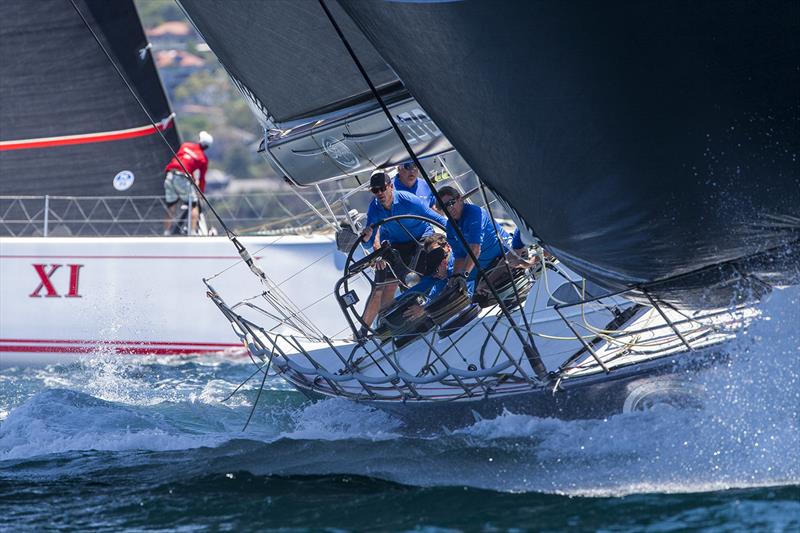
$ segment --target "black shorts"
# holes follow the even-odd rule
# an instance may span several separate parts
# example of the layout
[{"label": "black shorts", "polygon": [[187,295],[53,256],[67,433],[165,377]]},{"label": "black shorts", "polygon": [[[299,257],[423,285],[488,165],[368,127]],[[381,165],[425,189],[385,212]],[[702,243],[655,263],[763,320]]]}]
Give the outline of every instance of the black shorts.
[{"label": "black shorts", "polygon": [[[391,247],[397,251],[405,265],[410,267],[412,261],[417,250],[417,244],[414,240],[409,242],[399,243],[391,243]],[[376,269],[375,276],[375,283],[383,283],[398,279],[395,273],[388,264],[381,270]]]}]

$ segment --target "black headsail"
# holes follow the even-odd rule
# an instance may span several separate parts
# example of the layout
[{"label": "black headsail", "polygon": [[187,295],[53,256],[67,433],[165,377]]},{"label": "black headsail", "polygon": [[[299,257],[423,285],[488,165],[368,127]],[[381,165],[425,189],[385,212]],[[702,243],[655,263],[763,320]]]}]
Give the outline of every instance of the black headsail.
[{"label": "black headsail", "polygon": [[[154,65],[136,10],[131,0],[63,0],[4,0],[0,5],[0,195],[72,195],[79,196],[158,195],[163,193],[163,169],[171,156],[170,151],[82,19],[82,14],[135,91],[172,146],[177,149],[179,143],[170,108]],[[124,170],[134,175],[133,185],[122,193],[113,187],[114,177]]]},{"label": "black headsail", "polygon": [[[658,295],[689,306],[729,302],[743,281],[754,290],[800,281],[800,173],[797,161],[800,102],[800,4],[792,0],[765,2],[582,2],[424,2],[339,0],[341,4],[481,178],[512,205],[546,246],[579,272],[610,288],[645,286]],[[400,38],[386,28],[431,28],[430,38]]]},{"label": "black headsail", "polygon": [[[275,0],[263,1],[241,0],[179,0],[188,16],[218,57],[266,131],[266,149],[273,164],[283,173],[299,184],[304,185],[355,174],[371,168],[388,166],[409,159],[347,53],[317,0]],[[441,132],[413,99],[394,73],[337,4],[330,6],[381,94],[387,101],[405,136],[421,157],[436,155],[453,149]]]}]

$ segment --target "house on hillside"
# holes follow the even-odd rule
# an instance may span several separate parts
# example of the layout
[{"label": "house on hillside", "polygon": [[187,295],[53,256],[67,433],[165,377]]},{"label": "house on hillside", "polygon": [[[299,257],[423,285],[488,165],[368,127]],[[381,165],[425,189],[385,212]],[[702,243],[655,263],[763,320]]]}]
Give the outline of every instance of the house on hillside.
[{"label": "house on hillside", "polygon": [[154,52],[154,58],[156,66],[160,73],[165,88],[169,94],[173,93],[174,89],[192,74],[208,67],[206,60],[196,55],[190,53],[184,50],[158,50]]},{"label": "house on hillside", "polygon": [[195,44],[201,41],[199,36],[191,25],[184,21],[167,21],[153,28],[146,30],[146,34],[149,40],[153,45],[154,50],[186,50],[189,43]]}]

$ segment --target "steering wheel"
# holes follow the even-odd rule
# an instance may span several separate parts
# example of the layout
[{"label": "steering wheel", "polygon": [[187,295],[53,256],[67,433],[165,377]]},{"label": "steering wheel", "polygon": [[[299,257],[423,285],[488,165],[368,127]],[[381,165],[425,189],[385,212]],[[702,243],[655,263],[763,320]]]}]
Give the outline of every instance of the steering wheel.
[{"label": "steering wheel", "polygon": [[[337,284],[334,292],[355,335],[359,335],[348,313],[349,306],[342,296],[350,292],[349,279],[361,273],[366,277],[373,290],[378,284],[364,272],[369,268],[373,266],[374,262],[385,257],[393,252],[396,253],[388,242],[383,242],[380,248],[358,260],[354,260],[355,253],[364,242],[359,238],[351,247],[344,265],[344,275]],[[377,231],[382,226],[396,221],[409,236],[416,246],[411,265],[407,265],[397,256],[394,261],[400,261],[405,267],[414,272],[423,247],[423,242],[413,237],[408,229],[398,221],[405,219],[418,220],[426,222],[443,231],[445,227],[437,221],[418,215],[408,214],[389,217],[376,223],[373,227],[373,231]],[[353,314],[362,327],[372,331],[369,325],[365,324],[361,316],[353,311]],[[402,283],[404,281],[397,278]]]}]

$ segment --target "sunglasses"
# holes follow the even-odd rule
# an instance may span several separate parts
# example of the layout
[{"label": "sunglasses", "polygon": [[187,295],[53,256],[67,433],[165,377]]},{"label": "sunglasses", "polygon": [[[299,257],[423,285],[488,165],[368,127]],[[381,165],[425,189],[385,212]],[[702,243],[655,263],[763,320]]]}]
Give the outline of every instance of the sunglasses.
[{"label": "sunglasses", "polygon": [[413,163],[403,163],[401,166],[402,168],[406,170],[410,170],[415,167]]},{"label": "sunglasses", "polygon": [[387,187],[385,184],[384,186],[380,187],[375,187],[371,188],[371,192],[374,194],[382,193],[382,192],[386,191]]},{"label": "sunglasses", "polygon": [[457,203],[458,199],[459,198],[453,198],[442,204],[444,208],[449,208],[453,206]]}]

